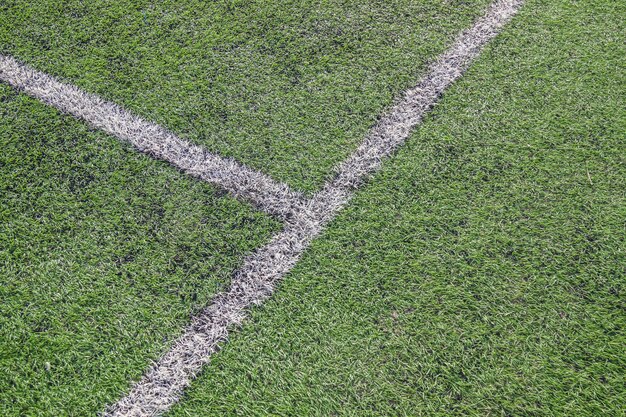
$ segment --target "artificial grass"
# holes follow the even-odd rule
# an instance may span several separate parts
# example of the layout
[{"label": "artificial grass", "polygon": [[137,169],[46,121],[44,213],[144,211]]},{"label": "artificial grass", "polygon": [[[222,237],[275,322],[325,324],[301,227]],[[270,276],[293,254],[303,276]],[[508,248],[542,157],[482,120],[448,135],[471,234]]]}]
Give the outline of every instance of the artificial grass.
[{"label": "artificial grass", "polygon": [[170,341],[228,280],[244,256],[263,243],[281,226],[265,215],[218,192],[209,185],[187,177],[165,164],[138,153],[120,142],[5,86],[0,84],[0,264],[0,416],[92,416],[119,397],[168,346]]},{"label": "artificial grass", "polygon": [[455,84],[403,149],[394,157],[315,243],[273,296],[229,342],[206,369],[169,416],[228,415],[384,416],[389,415],[511,415],[574,416],[623,415],[626,402],[626,241],[626,155],[625,74],[622,70],[625,4],[606,0],[583,2],[530,0],[503,33],[491,44],[462,80]]},{"label": "artificial grass", "polygon": [[361,140],[379,115],[401,91],[413,84],[429,62],[447,47],[457,33],[482,14],[490,0],[379,0],[363,2],[359,0],[207,1],[196,0],[155,2],[147,0],[41,1],[11,0],[0,4],[0,53],[9,53],[42,70],[62,77],[169,128],[184,137],[222,155],[231,156],[297,188],[309,191],[316,190],[335,164],[345,159]]}]

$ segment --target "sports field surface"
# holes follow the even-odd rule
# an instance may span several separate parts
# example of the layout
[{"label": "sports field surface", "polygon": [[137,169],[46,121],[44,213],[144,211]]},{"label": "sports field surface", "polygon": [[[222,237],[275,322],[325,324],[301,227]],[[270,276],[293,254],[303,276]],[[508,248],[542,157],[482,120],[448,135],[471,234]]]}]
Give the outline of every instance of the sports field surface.
[{"label": "sports field surface", "polygon": [[626,416],[626,2],[607,0],[419,0],[152,1],[140,0],[0,1],[0,416],[449,416]]}]

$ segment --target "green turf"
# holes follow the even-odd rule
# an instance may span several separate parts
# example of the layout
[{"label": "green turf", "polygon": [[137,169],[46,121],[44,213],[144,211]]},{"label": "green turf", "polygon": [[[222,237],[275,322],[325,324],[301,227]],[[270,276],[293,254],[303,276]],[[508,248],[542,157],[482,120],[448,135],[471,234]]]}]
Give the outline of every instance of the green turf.
[{"label": "green turf", "polygon": [[7,87],[0,86],[0,416],[91,416],[124,393],[132,379],[137,379],[187,322],[228,279],[245,254],[262,244],[279,225],[261,213],[230,198],[221,196],[209,185],[186,177],[167,165],[140,154],[101,133]]},{"label": "green turf", "polygon": [[61,2],[50,0],[9,0],[0,3],[0,52],[10,53],[47,72],[64,77],[90,91],[97,93],[173,130],[180,135],[223,155],[232,156],[299,189],[316,190],[335,164],[343,160],[356,146],[381,112],[399,92],[415,82],[428,61],[444,50],[454,36],[484,10],[489,0],[324,0],[288,0],[270,2],[259,0],[182,1],[116,0],[72,0]]},{"label": "green turf", "polygon": [[587,2],[531,0],[460,82],[456,83],[410,141],[325,232],[265,306],[254,311],[252,321],[225,346],[170,415],[395,416],[471,415],[516,416],[623,416],[626,403],[626,177],[624,41],[624,3],[605,0]]}]

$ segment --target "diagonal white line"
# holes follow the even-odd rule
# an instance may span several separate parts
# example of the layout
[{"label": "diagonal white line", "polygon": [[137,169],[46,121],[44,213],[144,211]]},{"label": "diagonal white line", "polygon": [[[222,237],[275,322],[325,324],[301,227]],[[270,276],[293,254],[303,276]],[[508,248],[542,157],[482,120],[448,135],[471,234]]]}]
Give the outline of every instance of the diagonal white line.
[{"label": "diagonal white line", "polygon": [[20,63],[10,56],[0,55],[0,80],[62,111],[84,120],[96,127],[124,141],[131,143],[139,150],[156,158],[166,161],[187,173],[223,188],[238,198],[249,201],[264,211],[286,219],[302,205],[304,199],[301,193],[293,192],[287,185],[276,182],[266,175],[229,159],[208,152],[204,149],[179,138],[164,128],[134,115],[115,104],[83,91],[75,86],[60,82],[51,76]]},{"label": "diagonal white line", "polygon": [[405,142],[414,127],[421,123],[424,116],[436,103],[445,90],[459,78],[460,78],[479,54],[486,43],[498,34],[502,27],[511,19],[521,6],[524,0],[498,0],[493,3],[482,18],[475,22],[473,26],[459,35],[453,46],[441,55],[416,86],[406,91],[402,99],[385,114],[371,130],[355,152],[336,168],[334,178],[326,183],[322,190],[314,196],[312,204],[328,213],[336,211],[348,201],[354,191],[374,172],[379,169],[383,159],[389,156]]},{"label": "diagonal white line", "polygon": [[406,140],[414,127],[419,124],[426,113],[437,101],[445,89],[461,76],[481,51],[483,46],[496,35],[521,7],[523,0],[497,0],[471,28],[461,34],[451,48],[440,57],[416,87],[406,92],[403,99],[387,113],[371,131],[357,151],[339,166],[333,179],[287,222],[286,227],[267,244],[245,260],[243,267],[235,273],[231,286],[227,292],[218,295],[209,306],[193,319],[191,324],[165,355],[149,369],[142,379],[132,388],[128,395],[105,411],[105,417],[138,417],[161,415],[177,402],[193,378],[219,349],[219,344],[227,340],[229,330],[242,322],[246,316],[246,309],[261,303],[271,295],[274,285],[296,264],[302,253],[327,224],[349,200],[358,186],[380,167],[381,160],[389,155]]}]

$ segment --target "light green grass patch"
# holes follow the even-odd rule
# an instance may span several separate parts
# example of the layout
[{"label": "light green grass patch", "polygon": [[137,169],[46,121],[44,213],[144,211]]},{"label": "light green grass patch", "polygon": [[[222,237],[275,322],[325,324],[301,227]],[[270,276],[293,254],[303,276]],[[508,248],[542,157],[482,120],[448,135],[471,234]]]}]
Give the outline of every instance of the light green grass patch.
[{"label": "light green grass patch", "polygon": [[132,380],[140,377],[151,360],[156,359],[194,314],[209,301],[213,294],[226,283],[244,255],[265,242],[280,226],[265,215],[216,191],[211,186],[185,176],[166,164],[140,154],[122,143],[7,87],[0,84],[0,282],[0,416],[26,416],[93,415],[123,394]]},{"label": "light green grass patch", "polygon": [[181,136],[226,156],[231,156],[295,187],[310,191],[317,189],[335,164],[345,159],[361,140],[379,115],[403,89],[413,85],[428,63],[449,45],[456,34],[484,12],[489,0],[380,0],[364,2],[360,0],[212,1],[154,1],[142,0],[89,1],[73,0],[64,2],[12,0],[0,6],[0,53],[9,53],[42,70],[65,78],[91,92],[96,93],[172,130]]},{"label": "light green grass patch", "polygon": [[622,70],[625,5],[613,1],[573,2],[566,0],[548,2],[531,0],[463,78],[453,86],[408,143],[324,233],[264,307],[254,311],[253,318],[213,360],[170,416],[225,415],[265,416],[500,415],[583,416],[622,415],[626,401],[626,246],[625,75]]}]

